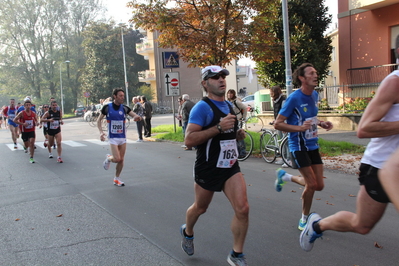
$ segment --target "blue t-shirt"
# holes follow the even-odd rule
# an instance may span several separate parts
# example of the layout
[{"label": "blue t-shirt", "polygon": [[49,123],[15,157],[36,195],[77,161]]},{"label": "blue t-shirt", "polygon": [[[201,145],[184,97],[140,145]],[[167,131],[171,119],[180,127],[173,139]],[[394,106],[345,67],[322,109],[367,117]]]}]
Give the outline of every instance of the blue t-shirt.
[{"label": "blue t-shirt", "polygon": [[[200,101],[196,104],[195,104],[190,113],[188,123],[191,123],[199,125],[202,127],[206,127],[207,126],[212,122],[214,115],[212,108],[205,102],[204,101]],[[224,102],[217,101],[210,99],[221,111],[227,115],[230,111],[229,104],[231,107],[231,103],[227,101],[222,101]]]},{"label": "blue t-shirt", "polygon": [[[18,108],[17,113],[18,113],[25,110],[25,109],[24,105],[22,105]],[[35,114],[36,112],[35,105],[31,105],[31,109]]]},{"label": "blue t-shirt", "polygon": [[318,109],[317,105],[318,93],[314,90],[311,95],[306,95],[299,89],[290,94],[282,108],[279,113],[287,118],[286,123],[292,125],[302,125],[304,121],[311,119],[314,121],[312,125],[311,129],[304,132],[289,132],[289,147],[291,152],[298,151],[308,151],[315,150],[319,148],[318,142],[317,129],[317,119]]}]

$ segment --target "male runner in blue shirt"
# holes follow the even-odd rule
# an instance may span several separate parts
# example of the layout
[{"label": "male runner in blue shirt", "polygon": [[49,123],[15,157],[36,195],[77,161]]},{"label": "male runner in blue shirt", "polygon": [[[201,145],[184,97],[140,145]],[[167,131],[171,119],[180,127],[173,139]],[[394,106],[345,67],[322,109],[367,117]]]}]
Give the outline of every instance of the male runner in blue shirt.
[{"label": "male runner in blue shirt", "polygon": [[276,170],[277,178],[275,184],[276,190],[279,192],[286,181],[291,181],[300,184],[306,184],[302,195],[302,216],[299,222],[298,229],[303,230],[306,224],[315,191],[321,191],[324,187],[323,163],[319,151],[317,126],[319,126],[327,130],[331,130],[333,126],[331,122],[327,121],[326,122],[318,120],[317,116],[318,112],[318,93],[314,90],[318,83],[318,77],[316,69],[309,63],[304,63],[297,68],[293,75],[294,81],[302,87],[290,94],[275,121],[274,127],[279,130],[289,132],[289,146],[292,157],[292,162],[295,169],[297,167],[303,178],[294,177],[281,169]]}]

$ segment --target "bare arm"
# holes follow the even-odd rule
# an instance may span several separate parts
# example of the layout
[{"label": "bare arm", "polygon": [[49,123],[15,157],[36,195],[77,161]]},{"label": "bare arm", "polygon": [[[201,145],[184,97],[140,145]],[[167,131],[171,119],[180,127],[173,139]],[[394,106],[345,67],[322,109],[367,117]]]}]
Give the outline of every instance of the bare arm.
[{"label": "bare arm", "polygon": [[104,134],[102,127],[101,122],[102,124],[102,119],[103,119],[105,115],[101,113],[100,114],[97,120],[97,128],[99,129],[100,135],[100,140],[103,141],[105,140],[106,134],[105,132]]},{"label": "bare arm", "polygon": [[[193,147],[201,144],[214,137],[220,133],[220,132],[216,125],[205,130],[202,130],[202,126],[196,124],[190,123],[189,123],[186,130],[185,137],[185,145],[188,147]],[[236,120],[236,116],[231,114],[228,114],[227,116],[220,120],[219,125],[221,126],[222,132],[227,130],[233,128]]]},{"label": "bare arm", "polygon": [[48,112],[47,110],[41,118],[40,121],[43,122],[50,122],[51,120],[52,119],[48,119]]},{"label": "bare arm", "polygon": [[14,118],[13,122],[19,125],[24,125],[24,123],[22,123],[21,124],[20,119],[22,116],[22,112],[19,112],[15,118]]},{"label": "bare arm", "polygon": [[281,131],[288,132],[303,132],[310,128],[311,126],[311,121],[306,121],[300,126],[296,125],[292,125],[285,123],[286,117],[280,114],[279,114],[274,122],[274,128]]},{"label": "bare arm", "polygon": [[383,137],[392,135],[399,134],[399,121],[388,122],[384,121],[380,121],[388,112],[392,105],[399,102],[399,77],[391,76],[383,81],[380,85],[374,98],[368,105],[359,123],[357,134],[358,138],[366,138]]},{"label": "bare arm", "polygon": [[133,118],[133,121],[140,121],[142,118],[134,112],[132,111],[131,111],[127,114]]}]

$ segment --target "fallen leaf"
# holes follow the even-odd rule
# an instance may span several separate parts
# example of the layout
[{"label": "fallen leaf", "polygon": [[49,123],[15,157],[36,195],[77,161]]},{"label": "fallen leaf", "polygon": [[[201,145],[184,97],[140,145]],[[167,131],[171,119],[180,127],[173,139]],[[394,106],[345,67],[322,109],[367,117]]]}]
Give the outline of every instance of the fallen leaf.
[{"label": "fallen leaf", "polygon": [[374,246],[377,248],[378,248],[382,249],[383,247],[376,242],[374,242]]},{"label": "fallen leaf", "polygon": [[291,190],[291,192],[296,193],[296,191],[295,190]]},{"label": "fallen leaf", "polygon": [[63,215],[64,214],[60,214],[55,217],[62,217]]},{"label": "fallen leaf", "polygon": [[317,198],[316,200],[321,200],[321,198]]},{"label": "fallen leaf", "polygon": [[356,197],[356,195],[349,194],[348,196],[351,197]]},{"label": "fallen leaf", "polygon": [[15,220],[15,221],[19,221],[21,219],[18,218],[16,219]]},{"label": "fallen leaf", "polygon": [[330,197],[333,198],[335,197],[331,195]]}]

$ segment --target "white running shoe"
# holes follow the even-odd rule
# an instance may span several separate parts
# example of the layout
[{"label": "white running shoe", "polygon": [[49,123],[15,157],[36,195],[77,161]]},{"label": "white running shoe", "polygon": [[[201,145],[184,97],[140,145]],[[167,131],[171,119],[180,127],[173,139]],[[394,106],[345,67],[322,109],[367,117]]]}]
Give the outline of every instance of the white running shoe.
[{"label": "white running shoe", "polygon": [[312,250],[314,243],[315,240],[323,235],[322,233],[319,234],[315,232],[313,228],[313,224],[321,220],[321,217],[316,213],[311,213],[308,218],[307,221],[305,228],[302,232],[299,239],[300,245],[303,250],[308,252]]},{"label": "white running shoe", "polygon": [[108,170],[110,166],[110,162],[111,163],[109,159],[109,157],[112,155],[108,154],[107,153],[106,158],[103,163],[103,166],[105,170]]},{"label": "white running shoe", "polygon": [[54,157],[53,156],[52,153],[49,153],[49,157],[50,159]]},{"label": "white running shoe", "polygon": [[114,178],[114,185],[119,186],[125,186],[124,182],[123,182],[118,178]]}]

